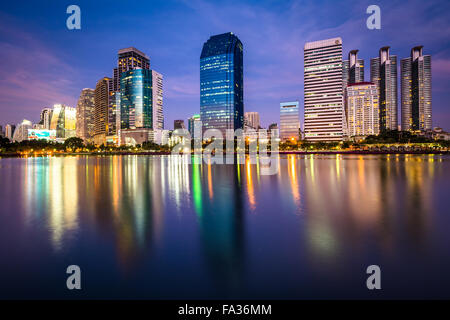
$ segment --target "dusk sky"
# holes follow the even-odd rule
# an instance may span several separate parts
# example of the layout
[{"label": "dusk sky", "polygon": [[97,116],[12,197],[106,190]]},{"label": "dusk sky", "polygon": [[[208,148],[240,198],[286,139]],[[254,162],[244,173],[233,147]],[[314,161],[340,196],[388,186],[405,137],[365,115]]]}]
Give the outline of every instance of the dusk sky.
[{"label": "dusk sky", "polygon": [[[450,0],[434,1],[267,1],[262,0],[232,1],[177,0],[119,1],[55,1],[2,1],[0,9],[0,125],[19,123],[23,118],[37,123],[41,109],[60,102],[75,107],[82,88],[94,88],[98,79],[105,76],[112,77],[112,70],[117,64],[117,49],[133,46],[149,55],[151,68],[164,75],[164,110],[166,129],[173,129],[173,119],[186,119],[199,111],[199,59],[203,43],[212,35],[231,31],[239,37],[244,47],[244,111],[259,111],[264,128],[272,122],[279,122],[279,102],[299,100],[303,118],[303,47],[305,42],[337,37],[343,38],[344,59],[350,49],[360,49],[360,58],[365,59],[366,80],[370,80],[369,59],[377,56],[380,47],[389,46],[398,59],[408,57],[413,46],[424,45],[424,54],[432,54],[432,69],[433,125],[450,131]],[[66,7],[75,3],[81,7],[81,30],[67,30],[66,25]],[[375,3],[381,7],[381,30],[369,30],[366,26],[366,7]]]}]

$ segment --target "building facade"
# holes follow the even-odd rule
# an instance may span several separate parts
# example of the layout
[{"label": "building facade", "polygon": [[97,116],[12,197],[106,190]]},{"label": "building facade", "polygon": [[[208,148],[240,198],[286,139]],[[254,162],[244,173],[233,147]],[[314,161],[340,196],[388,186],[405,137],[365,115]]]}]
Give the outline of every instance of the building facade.
[{"label": "building facade", "polygon": [[[341,37],[306,43],[304,47],[304,136],[306,140],[315,141],[339,141],[343,139],[343,89],[342,42]],[[281,133],[281,124],[280,126],[280,135]]]},{"label": "building facade", "polygon": [[410,57],[401,60],[401,124],[402,130],[413,131],[424,131],[432,129],[432,109],[431,86],[431,55],[423,55],[423,45],[412,48]]},{"label": "building facade", "polygon": [[345,95],[346,99],[346,117],[348,125],[348,135],[351,137],[360,137],[379,134],[379,99],[377,86],[370,82],[360,82],[358,83],[348,84]]},{"label": "building facade", "polygon": [[393,130],[398,130],[398,113],[397,109],[398,105],[397,101],[398,97],[397,78],[397,56],[390,54],[390,47],[384,47],[379,50],[379,57],[371,59],[370,72],[371,82],[377,86],[379,95],[380,111],[380,131]]},{"label": "building facade", "polygon": [[300,119],[299,118],[299,101],[291,102],[280,103],[280,128],[279,132],[281,141],[285,141],[288,140],[295,141],[299,140]]},{"label": "building facade", "polygon": [[154,130],[163,130],[164,128],[163,102],[163,75],[152,69],[152,113],[153,115],[152,119],[153,123],[152,128]]},{"label": "building facade", "polygon": [[120,122],[121,124],[120,129],[152,129],[153,122],[152,101],[152,74],[151,70],[145,69],[135,69],[122,73],[121,80]]},{"label": "building facade", "polygon": [[82,139],[86,142],[91,141],[94,135],[94,121],[95,99],[95,89],[85,88],[81,92],[77,104],[77,111],[76,132],[76,136]]},{"label": "building facade", "polygon": [[181,129],[186,129],[184,122],[184,120],[174,120],[174,130]]},{"label": "building facade", "polygon": [[219,129],[224,135],[226,129],[230,129],[234,130],[243,128],[244,120],[243,91],[243,46],[240,40],[232,33],[226,33],[218,35],[212,36],[208,41],[204,43],[200,59],[200,113],[203,129]]},{"label": "building facade", "polygon": [[14,131],[12,141],[16,142],[20,142],[24,140],[27,140],[28,136],[28,130],[31,129],[32,129],[33,125],[31,121],[24,119],[21,123],[17,125],[16,129]]},{"label": "building facade", "polygon": [[16,126],[14,125],[7,124],[5,127],[5,137],[9,139],[11,141],[13,140],[13,136]]},{"label": "building facade", "polygon": [[348,56],[348,60],[343,60],[343,87],[344,92],[348,84],[360,82],[364,82],[364,59],[358,59],[357,53],[358,55],[359,50],[351,50]]},{"label": "building facade", "polygon": [[95,144],[99,145],[106,144],[106,137],[109,133],[110,107],[110,87],[112,79],[107,77],[104,77],[97,82],[94,95],[94,135],[93,139]]},{"label": "building facade", "polygon": [[261,127],[260,124],[260,116],[258,112],[245,112],[244,118],[244,122],[246,126],[251,128],[257,130]]},{"label": "building facade", "polygon": [[49,130],[55,130],[57,139],[65,139],[77,136],[76,135],[76,108],[69,107],[65,105],[61,104],[55,104],[53,107],[51,121]]},{"label": "building facade", "polygon": [[120,91],[120,81],[122,73],[131,70],[140,68],[143,69],[150,69],[150,58],[146,54],[139,50],[133,47],[121,49],[118,52],[118,58],[117,67],[113,69],[113,74],[112,91],[116,92]]},{"label": "building facade", "polygon": [[40,120],[39,125],[41,125],[43,130],[44,129],[49,130],[52,116],[52,109],[50,108],[44,108],[41,112],[40,116]]},{"label": "building facade", "polygon": [[199,113],[192,116],[192,117],[188,119],[188,129],[192,138],[194,137],[195,131],[197,131],[198,130],[201,135],[202,131],[202,126]]}]

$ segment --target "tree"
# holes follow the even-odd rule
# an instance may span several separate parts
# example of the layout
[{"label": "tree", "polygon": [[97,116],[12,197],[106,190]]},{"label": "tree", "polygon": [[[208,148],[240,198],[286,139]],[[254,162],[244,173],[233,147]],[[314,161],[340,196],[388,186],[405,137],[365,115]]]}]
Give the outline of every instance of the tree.
[{"label": "tree", "polygon": [[69,148],[73,150],[79,149],[84,147],[84,144],[82,139],[77,137],[72,137],[65,140],[64,145],[66,149]]}]

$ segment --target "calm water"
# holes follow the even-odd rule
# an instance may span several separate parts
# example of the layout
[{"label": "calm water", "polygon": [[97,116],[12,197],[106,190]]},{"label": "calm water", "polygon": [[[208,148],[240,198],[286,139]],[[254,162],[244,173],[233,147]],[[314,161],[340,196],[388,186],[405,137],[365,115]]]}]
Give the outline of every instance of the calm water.
[{"label": "calm water", "polygon": [[[357,156],[290,156],[279,157],[280,172],[271,176],[260,175],[261,167],[244,160],[240,165],[191,165],[177,157],[161,156],[63,157],[16,159],[0,159],[0,298],[339,298],[450,298],[450,156]],[[82,272],[82,290],[77,292],[66,290],[66,267],[72,264],[80,265]],[[382,290],[375,292],[366,289],[366,267],[372,264],[380,265],[382,273]]]}]

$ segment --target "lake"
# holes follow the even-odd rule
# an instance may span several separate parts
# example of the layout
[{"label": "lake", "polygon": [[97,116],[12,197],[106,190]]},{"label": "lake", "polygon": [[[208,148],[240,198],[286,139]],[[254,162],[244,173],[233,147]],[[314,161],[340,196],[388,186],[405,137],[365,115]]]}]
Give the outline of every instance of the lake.
[{"label": "lake", "polygon": [[[279,172],[273,175],[262,175],[260,165],[243,158],[235,165],[189,164],[187,156],[87,156],[36,158],[0,158],[0,298],[125,299],[250,299],[450,298],[450,157],[441,155],[279,155]],[[81,267],[82,290],[68,290],[66,269],[70,264]],[[377,264],[381,269],[381,290],[368,290],[366,267]]]}]

